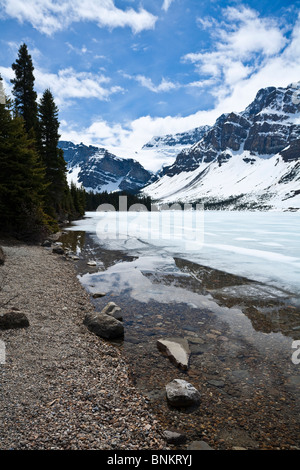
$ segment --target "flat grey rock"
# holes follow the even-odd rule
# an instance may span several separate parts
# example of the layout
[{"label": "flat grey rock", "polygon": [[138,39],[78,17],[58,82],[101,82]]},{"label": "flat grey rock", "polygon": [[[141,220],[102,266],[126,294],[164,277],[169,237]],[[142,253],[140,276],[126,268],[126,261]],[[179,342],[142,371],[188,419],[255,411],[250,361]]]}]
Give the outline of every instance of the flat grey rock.
[{"label": "flat grey rock", "polygon": [[167,355],[170,361],[180,368],[186,370],[188,367],[190,352],[188,341],[184,338],[170,338],[168,339],[161,339],[157,340],[157,346],[160,351]]}]

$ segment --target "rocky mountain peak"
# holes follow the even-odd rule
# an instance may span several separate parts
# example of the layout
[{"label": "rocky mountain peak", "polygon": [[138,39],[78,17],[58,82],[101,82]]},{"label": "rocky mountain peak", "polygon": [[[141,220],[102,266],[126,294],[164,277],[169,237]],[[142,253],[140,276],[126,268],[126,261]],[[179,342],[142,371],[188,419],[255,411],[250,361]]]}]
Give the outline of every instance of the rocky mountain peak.
[{"label": "rocky mountain peak", "polygon": [[109,191],[121,191],[136,192],[148,183],[153,175],[148,171],[138,162],[133,159],[127,159],[118,157],[107,150],[107,149],[94,146],[87,146],[82,143],[76,144],[66,141],[60,141],[59,147],[63,149],[65,159],[67,163],[68,175],[68,182],[72,181],[77,185],[81,185],[88,190],[98,192]]},{"label": "rocky mountain peak", "polygon": [[190,146],[194,144],[200,140],[203,136],[211,127],[207,125],[203,125],[205,126],[200,126],[184,132],[173,134],[168,134],[161,136],[155,136],[148,142],[143,146],[143,149],[152,148],[170,147],[181,146]]},{"label": "rocky mountain peak", "polygon": [[259,90],[255,98],[244,111],[222,114],[200,140],[188,149],[184,149],[178,154],[174,163],[161,171],[157,180],[143,191],[154,198],[166,201],[189,201],[201,200],[209,203],[213,200],[217,208],[224,197],[228,198],[232,207],[249,207],[249,201],[255,193],[255,199],[261,201],[261,207],[267,207],[266,201],[277,198],[276,204],[286,207],[295,207],[291,204],[300,204],[299,198],[300,161],[300,81],[285,87],[269,87]]},{"label": "rocky mountain peak", "polygon": [[278,87],[269,87],[259,90],[254,100],[246,109],[243,114],[250,117],[258,114],[263,111],[264,113],[275,114],[278,116],[289,114],[295,114],[300,112],[300,82],[289,84],[286,88]]},{"label": "rocky mountain peak", "polygon": [[241,113],[231,112],[220,116],[212,127],[203,135],[202,139],[190,148],[179,153],[174,164],[163,169],[161,176],[165,174],[171,176],[182,171],[194,171],[202,161],[207,163],[216,160],[221,164],[229,159],[227,150],[236,152],[248,150],[250,154],[267,158],[281,151],[292,141],[300,138],[300,116],[300,81],[285,88],[269,87],[259,90],[253,102]]}]

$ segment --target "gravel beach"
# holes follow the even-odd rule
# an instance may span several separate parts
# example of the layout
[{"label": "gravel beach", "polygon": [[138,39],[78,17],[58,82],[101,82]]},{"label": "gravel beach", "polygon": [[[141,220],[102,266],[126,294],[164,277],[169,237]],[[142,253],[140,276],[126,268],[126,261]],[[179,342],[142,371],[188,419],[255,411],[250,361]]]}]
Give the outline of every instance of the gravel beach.
[{"label": "gravel beach", "polygon": [[29,320],[29,327],[0,331],[0,341],[5,350],[5,360],[0,366],[0,449],[27,450],[79,450],[84,449],[113,450],[156,450],[167,449],[159,423],[151,413],[145,399],[131,383],[127,364],[119,350],[90,332],[83,324],[84,316],[94,308],[87,293],[77,280],[74,265],[50,249],[0,240],[6,257],[5,264],[0,267],[1,290],[0,295],[0,314],[10,311],[23,312]]}]

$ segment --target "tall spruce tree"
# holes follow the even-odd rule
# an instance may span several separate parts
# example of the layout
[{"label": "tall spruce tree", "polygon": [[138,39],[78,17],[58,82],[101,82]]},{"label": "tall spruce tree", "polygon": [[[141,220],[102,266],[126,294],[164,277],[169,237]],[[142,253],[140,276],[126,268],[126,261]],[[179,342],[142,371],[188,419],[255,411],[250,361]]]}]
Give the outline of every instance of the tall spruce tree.
[{"label": "tall spruce tree", "polygon": [[37,127],[37,94],[34,89],[34,83],[35,79],[33,73],[34,69],[31,56],[28,52],[27,46],[25,43],[19,47],[18,57],[15,63],[12,64],[12,68],[15,73],[15,78],[11,80],[13,87],[12,91],[15,98],[15,111],[17,115],[22,116],[25,122],[25,128],[26,132],[35,131]]},{"label": "tall spruce tree", "polygon": [[12,117],[12,108],[10,100],[6,99],[6,104],[0,104],[0,210],[1,231],[12,233],[18,237],[32,239],[40,236],[43,229],[47,223],[43,209],[43,195],[45,190],[43,169],[41,167],[39,157],[35,149],[33,141],[29,137],[24,128],[24,120],[20,117]]},{"label": "tall spruce tree", "polygon": [[47,213],[53,217],[58,218],[63,217],[66,209],[65,205],[66,201],[67,182],[66,175],[66,163],[63,156],[63,151],[57,147],[60,137],[59,132],[58,110],[51,92],[48,88],[44,92],[38,107],[38,117],[39,119],[38,134],[40,145],[40,152],[45,169],[45,173],[47,185],[46,198],[46,207]]}]

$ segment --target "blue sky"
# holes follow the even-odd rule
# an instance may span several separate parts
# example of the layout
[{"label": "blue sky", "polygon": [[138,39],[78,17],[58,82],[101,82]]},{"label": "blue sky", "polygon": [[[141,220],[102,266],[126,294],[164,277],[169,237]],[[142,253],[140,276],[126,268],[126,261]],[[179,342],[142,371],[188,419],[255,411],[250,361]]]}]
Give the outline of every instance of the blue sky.
[{"label": "blue sky", "polygon": [[[63,139],[104,146],[120,156],[139,158],[136,153],[152,136],[183,131],[204,124],[212,124],[221,113],[242,110],[252,101],[260,88],[267,86],[285,86],[300,79],[300,3],[283,0],[215,1],[187,0],[27,0],[0,0],[0,72],[5,82],[6,93],[10,93],[9,79],[13,77],[11,65],[16,59],[19,46],[25,42],[33,59],[35,70],[35,86],[39,96],[49,87],[59,108],[60,130]],[[142,161],[144,165],[151,169],[151,162]]]}]

